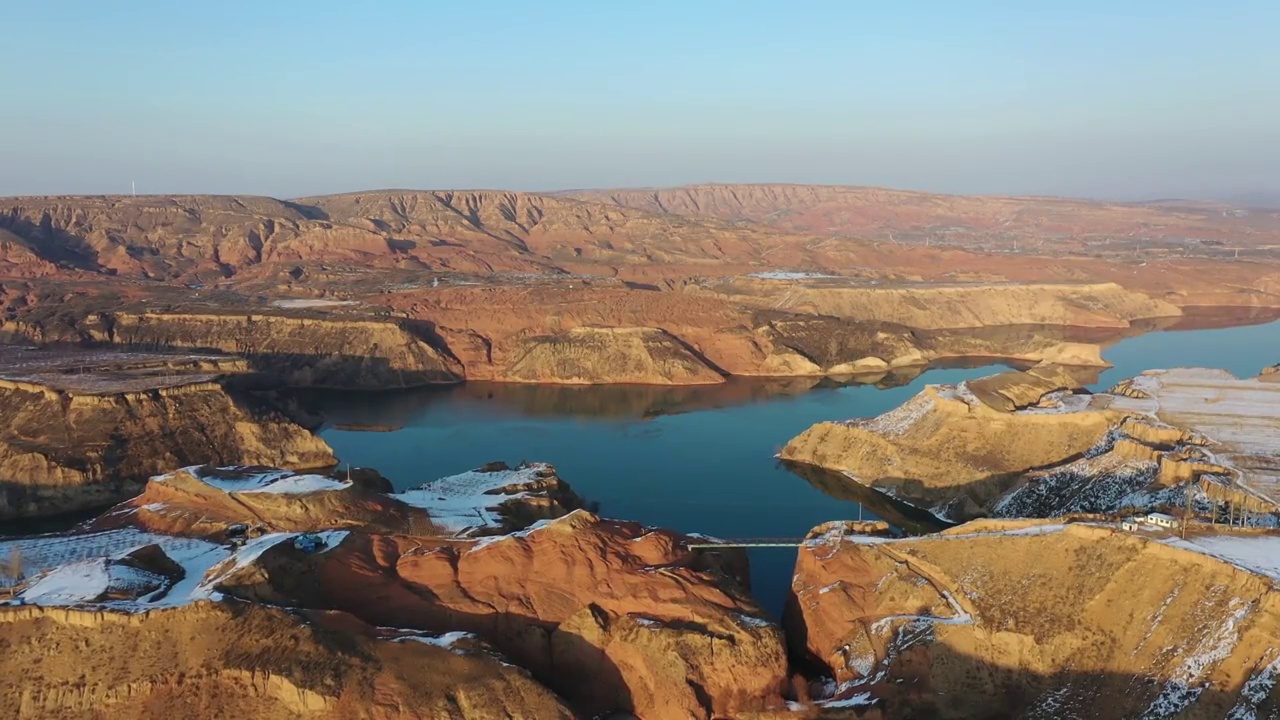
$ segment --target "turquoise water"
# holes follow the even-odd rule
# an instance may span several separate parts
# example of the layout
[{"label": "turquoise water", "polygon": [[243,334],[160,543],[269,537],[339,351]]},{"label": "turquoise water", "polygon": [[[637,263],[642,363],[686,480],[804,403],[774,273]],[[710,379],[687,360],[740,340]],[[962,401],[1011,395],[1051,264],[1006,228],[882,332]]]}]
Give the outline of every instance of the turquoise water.
[{"label": "turquoise water", "polygon": [[[500,459],[514,464],[524,459],[551,462],[580,495],[599,504],[601,514],[679,530],[730,538],[802,536],[816,524],[833,519],[884,518],[909,529],[920,529],[874,495],[859,504],[845,487],[842,499],[826,493],[776,461],[773,455],[790,439],[818,421],[873,416],[900,405],[928,383],[951,383],[996,372],[999,366],[933,369],[899,387],[846,386],[808,381],[740,382],[709,388],[542,387],[472,384],[452,389],[374,394],[327,394],[310,400],[330,420],[320,433],[344,462],[377,468],[401,489]],[[1103,373],[1095,389],[1150,368],[1194,365],[1223,368],[1247,377],[1280,360],[1280,323],[1223,329],[1157,332],[1121,341],[1103,352],[1116,367]],[[752,550],[753,586],[758,599],[773,612],[779,612],[795,560],[791,550]],[[372,425],[397,428],[379,432],[344,430],[339,425]]]}]

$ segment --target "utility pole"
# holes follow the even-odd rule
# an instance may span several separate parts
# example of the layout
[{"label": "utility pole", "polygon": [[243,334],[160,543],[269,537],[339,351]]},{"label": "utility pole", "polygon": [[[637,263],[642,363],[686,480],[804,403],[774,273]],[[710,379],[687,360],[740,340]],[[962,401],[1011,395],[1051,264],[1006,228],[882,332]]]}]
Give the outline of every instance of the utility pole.
[{"label": "utility pole", "polygon": [[1188,485],[1184,492],[1185,499],[1183,517],[1181,525],[1181,535],[1182,539],[1186,538],[1187,527],[1189,523],[1191,510],[1192,498],[1192,493],[1191,491],[1193,483]]}]

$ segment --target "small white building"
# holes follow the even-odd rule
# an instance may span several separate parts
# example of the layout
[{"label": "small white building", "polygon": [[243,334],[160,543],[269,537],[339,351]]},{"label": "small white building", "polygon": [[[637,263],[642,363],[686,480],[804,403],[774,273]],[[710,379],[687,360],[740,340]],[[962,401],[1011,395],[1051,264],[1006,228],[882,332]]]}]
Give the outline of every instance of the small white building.
[{"label": "small white building", "polygon": [[1143,515],[1138,515],[1125,518],[1121,521],[1120,526],[1123,531],[1136,532],[1148,527],[1156,527],[1170,529],[1180,527],[1180,519],[1167,514],[1154,512]]}]

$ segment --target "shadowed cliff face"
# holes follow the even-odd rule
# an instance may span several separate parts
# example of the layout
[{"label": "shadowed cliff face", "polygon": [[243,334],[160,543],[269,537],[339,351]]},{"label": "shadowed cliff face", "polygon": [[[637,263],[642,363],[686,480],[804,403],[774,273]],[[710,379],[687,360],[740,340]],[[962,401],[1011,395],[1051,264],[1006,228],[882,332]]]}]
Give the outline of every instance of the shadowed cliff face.
[{"label": "shadowed cliff face", "polygon": [[244,356],[258,369],[280,376],[285,384],[294,386],[379,389],[461,381],[463,371],[459,363],[432,337],[429,325],[354,319],[335,319],[258,315],[117,314],[110,317],[107,341],[122,347],[158,347],[215,350]]},{"label": "shadowed cliff face", "polygon": [[866,693],[882,702],[889,718],[1050,717],[1267,717],[1278,711],[1277,596],[1269,580],[1210,557],[1103,527],[1012,523],[962,526],[938,537],[881,542],[827,535],[801,549],[786,622],[792,653],[828,673],[834,682],[826,689],[836,698]]},{"label": "shadowed cliff face", "polygon": [[328,446],[261,398],[230,392],[218,382],[203,382],[161,389],[86,395],[28,385],[0,387],[0,517],[15,518],[66,513],[118,502],[140,492],[147,478],[173,467],[202,463],[279,465],[300,468],[327,466],[337,462]]},{"label": "shadowed cliff face", "polygon": [[41,316],[41,321],[0,322],[0,331],[16,340],[39,343],[80,343],[111,346],[125,350],[178,350],[222,354],[244,359],[250,367],[277,383],[297,387],[323,387],[339,389],[385,389],[460,382],[465,370],[428,323],[405,320],[394,321],[361,316],[332,318],[294,313],[206,312],[200,313],[107,311],[101,308],[94,312],[67,318]]}]

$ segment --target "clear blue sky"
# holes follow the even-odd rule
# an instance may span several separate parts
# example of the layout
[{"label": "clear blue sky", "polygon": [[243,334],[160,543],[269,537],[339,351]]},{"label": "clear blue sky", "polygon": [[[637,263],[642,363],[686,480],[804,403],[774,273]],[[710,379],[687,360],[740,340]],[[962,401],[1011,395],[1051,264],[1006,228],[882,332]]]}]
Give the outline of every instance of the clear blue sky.
[{"label": "clear blue sky", "polygon": [[1280,2],[855,2],[652,1],[648,2],[433,2],[428,0],[201,2],[39,0],[5,5],[0,63],[0,194],[127,192],[132,179],[141,192],[258,193],[285,197],[379,187],[548,189],[575,187],[672,185],[705,181],[869,184],[966,193],[1032,193],[1124,198],[1280,193]]}]

